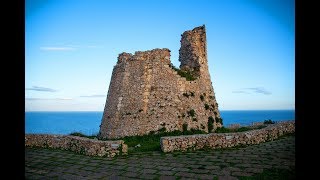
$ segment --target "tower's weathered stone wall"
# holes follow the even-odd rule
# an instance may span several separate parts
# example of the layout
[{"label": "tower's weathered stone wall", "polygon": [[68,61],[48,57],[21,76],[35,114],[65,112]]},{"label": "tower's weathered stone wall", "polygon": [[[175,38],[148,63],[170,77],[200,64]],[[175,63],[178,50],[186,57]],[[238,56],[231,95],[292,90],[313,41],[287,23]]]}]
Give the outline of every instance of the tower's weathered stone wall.
[{"label": "tower's weathered stone wall", "polygon": [[219,122],[220,115],[217,104],[208,69],[206,47],[206,40],[205,27],[201,26],[189,31],[184,32],[182,36],[179,57],[181,70],[189,71],[196,79],[188,82],[185,77],[181,77],[171,66],[170,55],[170,49],[156,49],[142,52],[138,51],[134,55],[127,53],[121,53],[118,57],[118,61],[113,70],[106,103],[102,120],[99,136],[105,138],[115,138],[127,136],[148,134],[151,131],[157,131],[160,129],[168,131],[179,130],[183,130],[183,124],[187,124],[188,129],[198,129],[208,131],[208,119],[210,116],[214,118],[213,128],[221,126]]}]

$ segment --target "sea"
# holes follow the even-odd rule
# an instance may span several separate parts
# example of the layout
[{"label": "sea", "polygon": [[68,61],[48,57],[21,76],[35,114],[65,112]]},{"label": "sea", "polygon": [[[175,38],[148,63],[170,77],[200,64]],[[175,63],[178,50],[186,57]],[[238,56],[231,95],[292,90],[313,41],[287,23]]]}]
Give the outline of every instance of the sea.
[{"label": "sea", "polygon": [[[89,112],[25,112],[25,133],[46,134],[59,134],[66,135],[74,132],[78,132],[82,133],[86,135],[96,135],[99,131],[99,127],[101,123],[103,112],[94,112]],[[227,127],[232,124],[240,124],[241,126],[245,126],[250,125],[254,122],[262,122],[265,120],[280,121],[291,120],[295,120],[295,110],[221,110],[220,113],[223,120],[223,125]]]}]

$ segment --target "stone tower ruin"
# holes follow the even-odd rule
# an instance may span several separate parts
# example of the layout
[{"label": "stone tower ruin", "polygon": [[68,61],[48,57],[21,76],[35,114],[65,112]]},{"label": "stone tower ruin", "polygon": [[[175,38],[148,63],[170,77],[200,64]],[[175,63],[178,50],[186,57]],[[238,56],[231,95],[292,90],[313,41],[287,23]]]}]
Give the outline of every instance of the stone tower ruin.
[{"label": "stone tower ruin", "polygon": [[218,108],[208,69],[206,34],[205,25],[187,31],[182,34],[181,45],[179,52],[180,69],[176,68],[171,64],[170,57],[170,50],[165,48],[161,49],[155,49],[143,52],[138,51],[133,55],[129,53],[123,53],[119,54],[117,63],[113,70],[99,133],[100,138],[118,138],[127,136],[142,135],[150,133],[150,132],[198,129],[208,132],[222,126],[222,120]]}]

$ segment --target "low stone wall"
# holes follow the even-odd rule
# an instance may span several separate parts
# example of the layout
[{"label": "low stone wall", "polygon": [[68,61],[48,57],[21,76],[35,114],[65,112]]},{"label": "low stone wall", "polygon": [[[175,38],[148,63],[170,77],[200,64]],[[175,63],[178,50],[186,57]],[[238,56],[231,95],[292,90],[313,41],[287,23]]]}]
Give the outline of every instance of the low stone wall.
[{"label": "low stone wall", "polygon": [[161,145],[162,152],[184,151],[189,150],[194,150],[206,148],[212,149],[232,147],[242,145],[254,144],[258,144],[267,141],[273,140],[278,138],[279,136],[295,132],[295,121],[289,121],[285,122],[280,122],[276,124],[271,124],[264,128],[260,129],[243,132],[231,133],[216,133],[193,135],[179,136],[165,137],[161,137],[160,141]]},{"label": "low stone wall", "polygon": [[66,150],[70,150],[79,153],[92,156],[101,156],[114,157],[115,155],[126,154],[128,149],[127,145],[125,144],[123,140],[111,141],[103,141],[81,137],[69,135],[60,135],[38,134],[25,134],[25,146],[33,147],[56,148]]}]

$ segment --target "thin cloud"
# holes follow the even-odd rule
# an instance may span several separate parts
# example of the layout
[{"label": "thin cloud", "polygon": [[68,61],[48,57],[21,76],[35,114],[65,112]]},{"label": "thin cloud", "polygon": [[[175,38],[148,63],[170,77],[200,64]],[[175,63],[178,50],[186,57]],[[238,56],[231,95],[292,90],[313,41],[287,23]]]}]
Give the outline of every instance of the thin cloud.
[{"label": "thin cloud", "polygon": [[65,44],[62,46],[75,48],[80,48],[82,46],[79,45],[69,44]]},{"label": "thin cloud", "polygon": [[73,100],[73,98],[56,98],[56,100]]},{"label": "thin cloud", "polygon": [[106,95],[97,94],[95,95],[85,95],[79,97],[91,98],[104,97],[106,97]]},{"label": "thin cloud", "polygon": [[255,93],[267,95],[273,94],[271,92],[262,87],[252,87],[250,88],[243,88],[240,90],[236,90],[231,92],[233,93],[246,94],[248,94]]},{"label": "thin cloud", "polygon": [[251,88],[245,88],[251,90],[256,93],[265,94],[263,95],[268,95],[273,94],[271,92],[262,87],[255,87]]},{"label": "thin cloud", "polygon": [[73,47],[72,47],[40,47],[41,50],[46,51],[72,51],[77,49]]},{"label": "thin cloud", "polygon": [[87,46],[87,48],[103,48],[103,46],[92,45],[88,45],[90,46]]},{"label": "thin cloud", "polygon": [[239,91],[232,91],[232,93],[237,93],[250,94],[249,92],[243,91],[237,90]]},{"label": "thin cloud", "polygon": [[49,92],[56,92],[57,90],[45,87],[36,86],[32,86],[32,88],[26,88],[26,90],[40,91]]},{"label": "thin cloud", "polygon": [[61,101],[70,100],[74,100],[71,98],[25,98],[25,100],[32,101],[36,101],[41,100],[39,101],[46,100],[63,100]]}]

